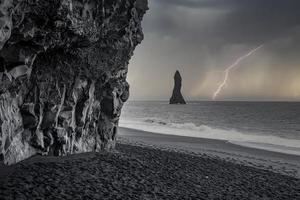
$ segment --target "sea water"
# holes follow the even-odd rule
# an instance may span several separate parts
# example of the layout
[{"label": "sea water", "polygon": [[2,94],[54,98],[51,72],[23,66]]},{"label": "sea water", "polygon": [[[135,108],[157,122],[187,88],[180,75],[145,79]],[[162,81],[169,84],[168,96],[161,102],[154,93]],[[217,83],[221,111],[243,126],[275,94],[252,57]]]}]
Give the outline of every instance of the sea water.
[{"label": "sea water", "polygon": [[236,144],[254,148],[257,148],[284,153],[300,155],[300,103],[290,102],[190,102],[186,105],[169,105],[168,102],[158,101],[132,101],[125,104],[122,113],[119,126],[122,127],[152,132],[165,134],[225,140]]}]

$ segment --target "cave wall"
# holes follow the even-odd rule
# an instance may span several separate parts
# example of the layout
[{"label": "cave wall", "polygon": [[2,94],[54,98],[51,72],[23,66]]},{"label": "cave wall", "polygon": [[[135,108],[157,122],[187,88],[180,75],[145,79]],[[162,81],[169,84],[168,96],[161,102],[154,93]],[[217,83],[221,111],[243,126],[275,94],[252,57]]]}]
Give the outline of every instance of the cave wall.
[{"label": "cave wall", "polygon": [[35,154],[52,155],[58,156],[83,152],[109,150],[114,149],[118,127],[118,122],[123,104],[129,98],[129,86],[126,80],[128,68],[128,63],[136,46],[143,40],[141,21],[147,9],[147,0],[1,0],[0,9],[0,122],[0,153],[5,164],[14,164]]}]

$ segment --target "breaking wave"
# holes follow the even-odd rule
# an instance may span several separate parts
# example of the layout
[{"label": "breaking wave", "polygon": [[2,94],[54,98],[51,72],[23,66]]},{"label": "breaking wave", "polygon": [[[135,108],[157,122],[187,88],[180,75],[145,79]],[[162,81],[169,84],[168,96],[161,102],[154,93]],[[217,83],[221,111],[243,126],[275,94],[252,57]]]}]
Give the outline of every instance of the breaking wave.
[{"label": "breaking wave", "polygon": [[275,136],[269,135],[254,134],[248,133],[243,133],[233,129],[232,130],[228,130],[210,127],[205,125],[198,126],[193,123],[179,123],[167,122],[160,119],[147,119],[129,120],[125,120],[121,119],[119,125],[121,127],[163,134],[191,137],[212,139],[225,140],[230,142],[234,144],[248,147],[290,154],[300,155],[300,140],[283,138]]}]

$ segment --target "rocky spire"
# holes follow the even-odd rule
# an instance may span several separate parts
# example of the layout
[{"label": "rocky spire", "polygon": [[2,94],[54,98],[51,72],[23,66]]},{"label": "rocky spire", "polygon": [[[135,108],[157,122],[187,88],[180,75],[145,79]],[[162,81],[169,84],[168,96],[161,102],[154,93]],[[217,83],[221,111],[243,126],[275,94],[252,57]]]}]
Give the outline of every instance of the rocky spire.
[{"label": "rocky spire", "polygon": [[174,87],[172,97],[170,99],[170,104],[186,104],[186,103],[181,93],[182,81],[181,75],[180,74],[178,70],[177,70],[174,76]]}]

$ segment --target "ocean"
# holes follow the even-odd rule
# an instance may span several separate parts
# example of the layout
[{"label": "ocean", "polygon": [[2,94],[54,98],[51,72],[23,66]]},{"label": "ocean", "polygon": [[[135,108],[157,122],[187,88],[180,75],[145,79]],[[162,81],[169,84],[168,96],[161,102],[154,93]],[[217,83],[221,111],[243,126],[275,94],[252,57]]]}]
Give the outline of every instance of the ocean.
[{"label": "ocean", "polygon": [[122,127],[163,134],[179,135],[183,136],[225,140],[232,143],[244,146],[291,154],[300,155],[300,103],[292,102],[190,102],[186,105],[169,105],[168,102],[160,101],[129,101],[124,105],[119,124]]}]

